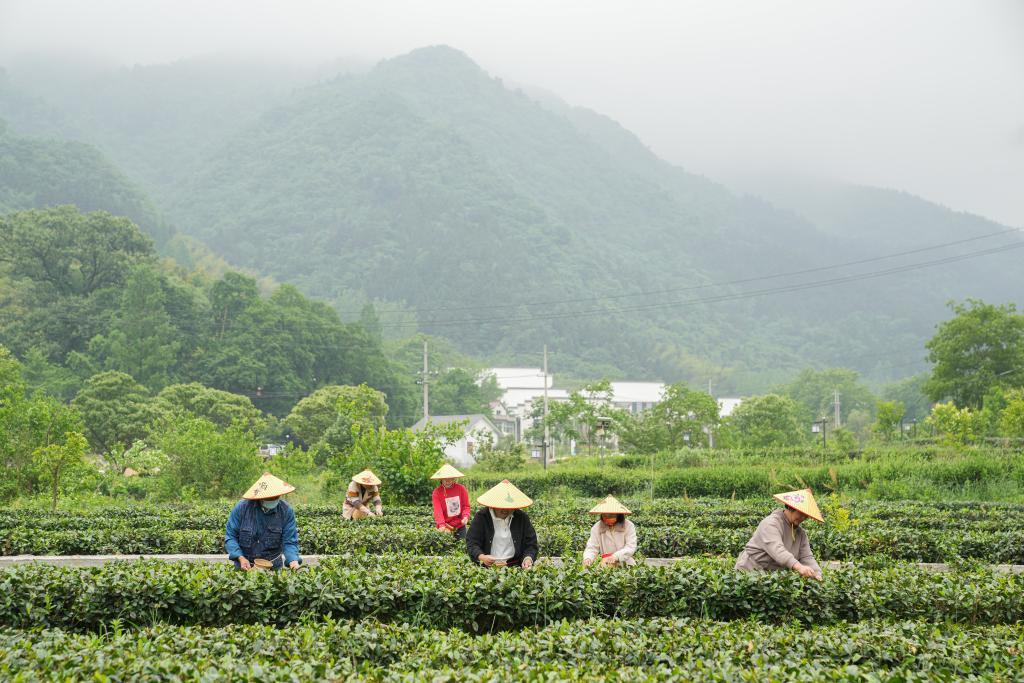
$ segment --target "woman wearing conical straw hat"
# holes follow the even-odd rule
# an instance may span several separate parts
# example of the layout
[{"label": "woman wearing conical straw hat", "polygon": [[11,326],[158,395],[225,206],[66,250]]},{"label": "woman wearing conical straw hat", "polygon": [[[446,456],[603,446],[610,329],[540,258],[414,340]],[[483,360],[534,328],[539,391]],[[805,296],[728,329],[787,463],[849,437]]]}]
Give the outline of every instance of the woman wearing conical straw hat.
[{"label": "woman wearing conical straw hat", "polygon": [[284,566],[297,570],[302,562],[299,554],[297,529],[294,512],[289,504],[280,498],[284,495],[294,491],[295,487],[266,471],[247,491],[231,512],[226,526],[225,545],[229,558],[239,568],[247,571],[255,567],[280,569]]},{"label": "woman wearing conical straw hat", "polygon": [[584,567],[589,566],[600,558],[600,566],[612,566],[625,564],[632,565],[637,564],[633,558],[637,545],[635,525],[625,517],[632,512],[610,495],[589,511],[589,514],[600,515],[600,519],[593,525],[584,553],[583,560]]},{"label": "woman wearing conical straw hat", "polygon": [[440,531],[452,534],[460,540],[464,540],[466,536],[466,525],[471,513],[468,490],[455,480],[466,476],[451,465],[446,463],[430,479],[439,480],[440,484],[434,490],[432,494],[433,515],[436,528]]},{"label": "woman wearing conical straw hat", "polygon": [[795,571],[805,578],[821,579],[821,570],[812,553],[806,533],[799,525],[809,517],[821,522],[823,518],[813,496],[810,488],[773,495],[784,507],[776,510],[763,519],[737,560],[735,568],[740,570]]},{"label": "woman wearing conical straw hat", "polygon": [[482,507],[474,516],[467,534],[467,552],[473,560],[484,566],[520,566],[524,569],[529,569],[535,563],[539,550],[537,535],[525,510],[534,502],[506,479],[478,497],[478,502]]},{"label": "woman wearing conical straw hat", "polygon": [[347,520],[358,520],[374,516],[379,517],[383,515],[380,491],[381,481],[371,470],[367,469],[352,477],[346,493],[346,497],[343,506],[343,518]]}]

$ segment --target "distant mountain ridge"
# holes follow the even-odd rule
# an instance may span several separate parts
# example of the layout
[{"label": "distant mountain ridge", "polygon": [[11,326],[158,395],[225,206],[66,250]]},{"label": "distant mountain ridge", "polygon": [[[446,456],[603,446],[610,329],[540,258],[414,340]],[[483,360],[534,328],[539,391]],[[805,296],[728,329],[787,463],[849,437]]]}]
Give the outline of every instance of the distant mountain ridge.
[{"label": "distant mountain ridge", "polygon": [[[350,73],[316,83],[281,78],[262,101],[256,88],[246,101],[263,103],[229,125],[202,124],[192,139],[184,126],[174,140],[195,139],[191,148],[167,157],[166,174],[147,174],[162,207],[178,229],[203,240],[232,263],[272,275],[347,310],[368,297],[401,303],[418,313],[419,328],[450,338],[464,351],[506,361],[535,362],[523,352],[547,344],[559,352],[560,368],[581,374],[705,382],[736,392],[758,390],[809,364],[857,367],[879,382],[922,368],[923,346],[948,299],[974,296],[1001,301],[1021,287],[1020,271],[1006,267],[1013,255],[962,263],[955,272],[925,269],[846,285],[759,296],[750,291],[871,270],[872,266],[721,286],[710,285],[826,265],[998,230],[999,225],[886,191],[857,191],[796,201],[762,192],[774,205],[666,163],[611,118],[546,97],[506,87],[457,50],[439,45],[385,61],[365,73]],[[142,131],[128,145],[121,136],[96,134],[122,158],[158,158],[169,137]],[[415,331],[383,310],[380,324],[393,335]],[[210,84],[208,111],[231,111]],[[158,88],[161,81],[142,74],[137,78]]]}]

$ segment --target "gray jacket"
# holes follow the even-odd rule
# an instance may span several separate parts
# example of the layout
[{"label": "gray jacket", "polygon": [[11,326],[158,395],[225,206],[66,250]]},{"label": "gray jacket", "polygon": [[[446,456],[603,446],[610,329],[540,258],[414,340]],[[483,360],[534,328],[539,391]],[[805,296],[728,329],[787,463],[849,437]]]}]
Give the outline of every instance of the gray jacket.
[{"label": "gray jacket", "polygon": [[786,518],[784,507],[773,512],[760,522],[757,529],[738,558],[734,569],[743,570],[754,570],[777,571],[791,569],[798,562],[820,572],[820,568],[812,554],[806,532],[801,527],[790,524]]}]

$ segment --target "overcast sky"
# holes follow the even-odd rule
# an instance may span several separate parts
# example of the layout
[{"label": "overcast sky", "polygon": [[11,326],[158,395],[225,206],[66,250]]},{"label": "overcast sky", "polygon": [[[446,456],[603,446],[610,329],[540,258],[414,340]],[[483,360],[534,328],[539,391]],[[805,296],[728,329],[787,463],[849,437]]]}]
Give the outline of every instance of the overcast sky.
[{"label": "overcast sky", "polygon": [[445,43],[462,50],[493,74],[517,83],[536,85],[619,120],[661,156],[692,171],[725,180],[748,172],[780,169],[905,190],[953,208],[973,212],[1016,226],[1024,226],[1024,0],[743,0],[603,2],[599,0],[373,0],[362,2],[315,0],[87,0],[0,0],[0,64],[26,52],[88,52],[126,63],[156,63],[212,53],[258,54],[308,63],[353,57],[378,60],[426,45]]}]

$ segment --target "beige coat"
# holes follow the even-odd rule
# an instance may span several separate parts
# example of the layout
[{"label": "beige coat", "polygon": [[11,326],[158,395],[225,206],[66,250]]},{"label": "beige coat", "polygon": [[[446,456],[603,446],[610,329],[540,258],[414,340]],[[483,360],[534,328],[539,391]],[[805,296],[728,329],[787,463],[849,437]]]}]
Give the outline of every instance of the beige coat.
[{"label": "beige coat", "polygon": [[[343,504],[343,518],[347,520],[352,519],[354,514],[359,510],[365,512],[372,507],[378,515],[382,513],[382,503],[379,486],[366,486],[350,481],[346,494],[346,498]],[[357,519],[362,515],[356,515]]]},{"label": "beige coat", "polygon": [[776,571],[791,569],[798,562],[820,572],[820,568],[812,554],[806,532],[798,526],[791,525],[784,515],[785,509],[780,507],[760,522],[757,529],[738,558],[734,569]]},{"label": "beige coat", "polygon": [[604,554],[613,554],[619,563],[632,565],[637,564],[632,555],[636,552],[637,540],[635,526],[630,520],[626,519],[623,524],[617,524],[613,527],[609,527],[600,520],[593,525],[584,553],[584,559],[599,560]]}]

